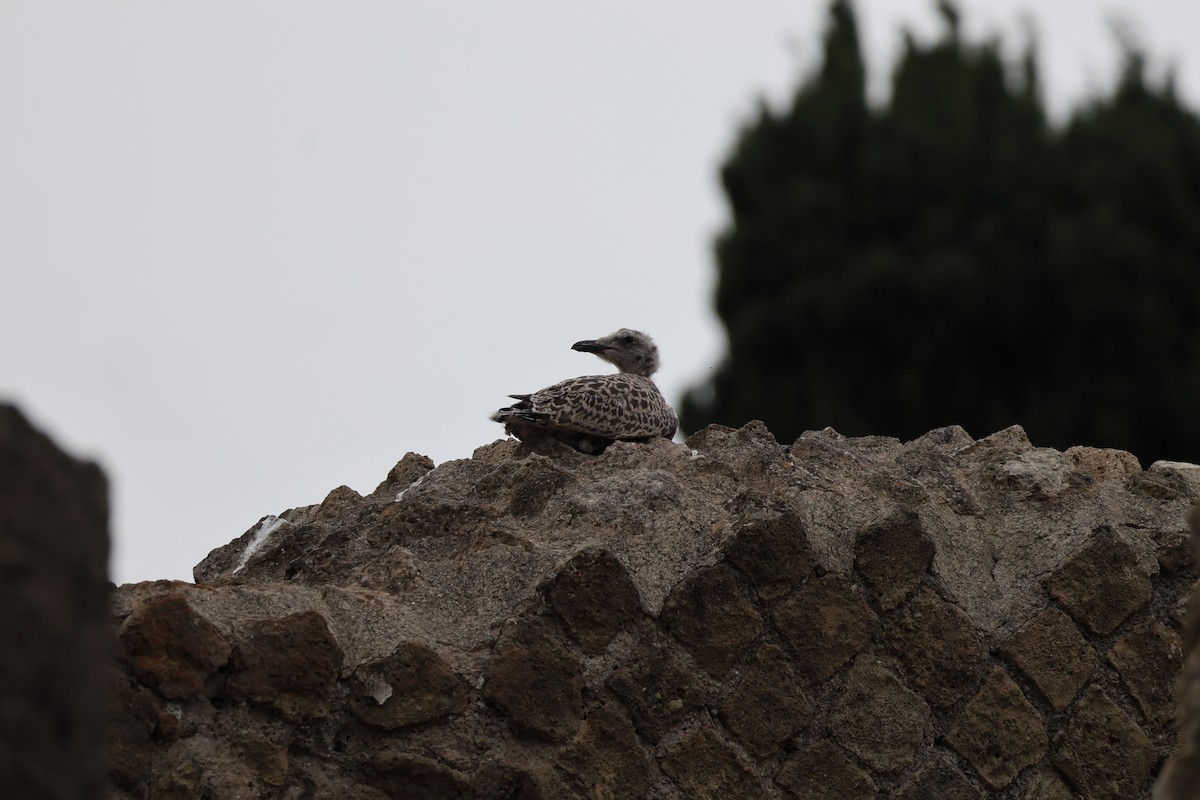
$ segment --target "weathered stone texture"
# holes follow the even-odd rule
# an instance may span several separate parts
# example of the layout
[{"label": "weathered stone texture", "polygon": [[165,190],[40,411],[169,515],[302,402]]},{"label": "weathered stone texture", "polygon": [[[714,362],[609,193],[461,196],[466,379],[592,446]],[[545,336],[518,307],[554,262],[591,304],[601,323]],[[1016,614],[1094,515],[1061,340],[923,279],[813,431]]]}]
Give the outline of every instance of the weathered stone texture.
[{"label": "weathered stone texture", "polygon": [[878,626],[878,618],[865,602],[860,591],[844,576],[828,575],[809,582],[783,600],[773,613],[774,626],[792,646],[802,673],[815,681],[824,681],[865,647]]},{"label": "weathered stone texture", "polygon": [[218,629],[195,611],[181,593],[171,593],[151,599],[137,609],[126,619],[119,632],[119,639],[132,671],[142,683],[168,699],[183,699],[201,690],[207,679],[228,662],[232,647]]},{"label": "weathered stone texture", "polygon": [[[196,568],[206,586],[163,582],[123,587],[115,593],[116,648],[109,800],[220,797],[579,799],[846,798],[1062,800],[1068,796],[1148,798],[1154,765],[1174,747],[1169,674],[1179,665],[1178,606],[1197,574],[1179,528],[1193,491],[1181,467],[1142,470],[1125,454],[1081,448],[1064,453],[1034,447],[1018,427],[974,442],[961,428],[940,429],[912,442],[815,430],[784,446],[758,422],[737,430],[712,426],[683,444],[617,442],[595,457],[550,443],[496,442],[442,466],[410,453],[369,496],[338,487],[320,503],[269,517]],[[1188,622],[1182,646],[1200,639],[1200,623]],[[1189,776],[1185,763],[1172,772],[1180,786]],[[1183,671],[1200,674],[1199,655]]]},{"label": "weathered stone texture", "polygon": [[779,511],[757,511],[739,518],[732,524],[733,536],[725,548],[725,558],[743,574],[747,576],[761,597],[768,602],[773,602],[785,594],[796,584],[812,575],[818,566],[802,522],[791,510]]},{"label": "weathered stone texture", "polygon": [[555,763],[574,780],[576,787],[585,796],[619,798],[643,797],[649,789],[649,758],[643,750],[632,727],[626,717],[618,712],[602,709],[592,713],[584,723],[576,740],[562,750]]},{"label": "weathered stone texture", "polygon": [[1104,528],[1096,533],[1085,547],[1064,564],[1047,582],[1050,594],[1064,606],[1073,618],[1095,633],[1109,634],[1131,614],[1150,601],[1151,582],[1129,545],[1110,529]]},{"label": "weathered stone texture", "polygon": [[249,700],[275,710],[294,722],[309,717],[322,717],[327,714],[343,659],[342,651],[330,632],[325,619],[315,612],[305,611],[275,620],[268,620],[250,625],[249,635],[238,644],[231,657],[231,673],[225,689],[230,696]]},{"label": "weathered stone texture", "polygon": [[706,704],[716,693],[715,688],[682,657],[673,652],[667,644],[653,634],[647,634],[641,641],[635,653],[628,662],[618,667],[608,679],[607,685],[625,705],[639,734],[649,743],[657,743],[664,734],[698,708]]},{"label": "weathered stone texture", "polygon": [[1172,718],[1175,708],[1173,687],[1182,663],[1182,643],[1179,635],[1156,620],[1150,619],[1136,625],[1125,635],[1116,641],[1108,655],[1108,660],[1117,670],[1154,732]]},{"label": "weathered stone texture", "polygon": [[910,780],[903,785],[895,795],[896,800],[984,800],[985,794],[973,785],[963,773],[941,756],[935,755]]},{"label": "weathered stone texture", "polygon": [[1020,796],[1022,800],[1077,800],[1077,796],[1064,781],[1060,774],[1048,767],[1037,770],[1031,775],[1024,792]]},{"label": "weathered stone texture", "polygon": [[868,775],[856,767],[844,753],[826,740],[820,740],[814,744],[799,750],[786,761],[775,777],[776,782],[787,790],[790,796],[800,800],[873,800],[877,795],[876,785]]},{"label": "weathered stone texture", "polygon": [[278,787],[284,785],[287,779],[289,760],[287,749],[276,744],[268,739],[249,733],[233,733],[228,736],[232,754],[253,773],[256,778],[265,786]]},{"label": "weathered stone texture", "polygon": [[714,678],[722,678],[751,642],[758,637],[762,629],[762,617],[738,585],[735,574],[723,564],[698,571],[671,592],[664,605],[661,617],[666,627],[702,667]]},{"label": "weathered stone texture", "polygon": [[1147,736],[1099,687],[1092,685],[1084,691],[1075,714],[1063,733],[1053,763],[1078,793],[1093,800],[1114,800],[1136,796],[1148,777],[1156,759],[1154,746]]},{"label": "weathered stone texture", "polygon": [[426,800],[456,800],[468,796],[470,786],[466,775],[433,759],[395,749],[385,749],[372,755],[371,765],[375,774],[373,780],[388,798],[408,798]]},{"label": "weathered stone texture", "polygon": [[1003,644],[999,652],[1035,685],[1043,697],[1057,711],[1065,710],[1092,674],[1096,663],[1095,652],[1066,615],[1054,608],[1047,608],[1024,625]]},{"label": "weathered stone texture", "polygon": [[355,670],[350,681],[350,709],[357,718],[374,727],[389,730],[430,721],[464,710],[468,700],[463,682],[433,650],[419,643],[406,642],[400,643],[390,656],[362,665]]},{"label": "weathered stone texture", "polygon": [[932,590],[925,589],[920,591],[911,605],[900,615],[895,628],[889,635],[890,649],[902,664],[910,682],[921,691],[928,702],[935,706],[948,706],[962,698],[977,679],[982,648],[970,619],[961,609],[940,599]]},{"label": "weathered stone texture", "polygon": [[154,738],[162,713],[160,702],[151,690],[137,684],[133,678],[118,672],[113,675],[109,712],[113,721],[109,728],[108,756],[109,781],[114,788],[136,794],[144,791],[153,761]]},{"label": "weathered stone texture", "polygon": [[759,649],[744,676],[722,706],[719,716],[748,751],[757,758],[765,758],[776,754],[786,740],[812,722],[813,710],[799,675],[782,650],[775,645],[765,645]]},{"label": "weathered stone texture", "polygon": [[737,755],[712,728],[702,725],[691,728],[676,742],[667,746],[659,762],[662,769],[688,798],[720,800],[735,797],[761,797],[763,793],[762,783],[751,767],[740,759]]},{"label": "weathered stone texture", "polygon": [[901,514],[859,535],[855,548],[855,566],[870,587],[875,600],[885,611],[895,608],[917,587],[928,568],[934,553],[934,547],[922,529],[915,513]]},{"label": "weathered stone texture", "polygon": [[151,788],[151,797],[182,798],[227,797],[236,800],[253,800],[264,795],[272,786],[279,787],[287,768],[287,751],[273,747],[263,739],[254,744],[241,737],[229,735],[219,736],[201,734],[179,740],[171,744],[158,770],[158,775]]},{"label": "weathered stone texture", "polygon": [[585,796],[570,780],[566,775],[551,764],[538,761],[524,765],[512,800],[582,800]]},{"label": "weathered stone texture", "polygon": [[[1200,786],[1200,594],[1193,588],[1188,604],[1182,642],[1184,661],[1176,686],[1179,702],[1176,720],[1179,728],[1178,743],[1164,767],[1155,787],[1155,800],[1187,800],[1195,794],[1195,787]],[[1200,559],[1200,504],[1191,509],[1189,516],[1192,552]]]},{"label": "weathered stone texture", "polygon": [[590,655],[596,655],[604,651],[617,633],[638,611],[640,604],[637,589],[626,570],[612,554],[602,550],[587,550],[574,555],[544,587],[545,598],[563,621],[570,636]]},{"label": "weathered stone texture", "polygon": [[517,622],[503,634],[483,674],[483,697],[503,712],[518,733],[543,737],[555,741],[561,741],[573,736],[579,727],[582,708],[582,670],[578,657],[545,625],[538,622]]},{"label": "weathered stone texture", "polygon": [[842,694],[835,700],[829,716],[829,730],[839,744],[880,773],[895,773],[905,768],[914,760],[930,729],[932,720],[929,707],[919,696],[902,685],[894,675],[868,657],[863,657],[855,662],[845,680]]},{"label": "weathered stone texture", "polygon": [[1048,743],[1042,719],[1013,680],[1002,668],[994,668],[978,691],[968,702],[946,736],[947,743],[967,761],[991,787],[998,789],[1009,785],[1021,770],[1039,761],[1046,752]]}]

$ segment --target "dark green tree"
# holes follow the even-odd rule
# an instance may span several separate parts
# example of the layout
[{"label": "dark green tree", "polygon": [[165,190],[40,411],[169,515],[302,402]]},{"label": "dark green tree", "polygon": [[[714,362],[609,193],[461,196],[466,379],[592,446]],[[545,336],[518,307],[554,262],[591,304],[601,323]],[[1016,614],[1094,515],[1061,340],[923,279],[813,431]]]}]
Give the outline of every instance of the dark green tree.
[{"label": "dark green tree", "polygon": [[1126,448],[1148,461],[1162,457],[1200,459],[1200,121],[1180,104],[1170,85],[1151,86],[1140,54],[1128,49],[1124,75],[1111,95],[1095,100],[1058,128],[1047,123],[1031,48],[1016,70],[1005,65],[998,42],[965,42],[953,6],[941,3],[946,33],[931,45],[907,39],[885,108],[868,105],[855,17],[847,0],[832,5],[821,67],[801,85],[783,112],[764,106],[742,131],[721,173],[732,221],[716,242],[718,277],[715,306],[727,330],[730,351],[709,382],[688,392],[680,406],[683,429],[761,419],[785,442],[807,429],[831,426],[848,435],[889,434],[909,439],[939,425],[960,424],[979,436],[1019,422],[1037,444],[1061,447],[1080,444]]}]

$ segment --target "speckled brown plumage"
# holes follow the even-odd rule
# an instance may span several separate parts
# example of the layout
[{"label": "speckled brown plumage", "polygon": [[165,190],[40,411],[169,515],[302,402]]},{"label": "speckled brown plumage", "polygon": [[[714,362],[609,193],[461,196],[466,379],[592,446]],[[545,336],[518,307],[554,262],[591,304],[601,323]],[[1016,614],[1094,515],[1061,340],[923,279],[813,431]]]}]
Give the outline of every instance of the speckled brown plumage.
[{"label": "speckled brown plumage", "polygon": [[677,417],[650,377],[658,366],[657,348],[649,336],[638,331],[623,329],[600,339],[575,342],[572,349],[593,353],[618,367],[618,374],[584,376],[566,380],[528,395],[509,395],[520,402],[496,411],[491,418],[504,424],[508,433],[522,439],[532,435],[548,435],[584,452],[599,452],[616,440],[646,440],[657,437],[672,438],[677,428]]}]

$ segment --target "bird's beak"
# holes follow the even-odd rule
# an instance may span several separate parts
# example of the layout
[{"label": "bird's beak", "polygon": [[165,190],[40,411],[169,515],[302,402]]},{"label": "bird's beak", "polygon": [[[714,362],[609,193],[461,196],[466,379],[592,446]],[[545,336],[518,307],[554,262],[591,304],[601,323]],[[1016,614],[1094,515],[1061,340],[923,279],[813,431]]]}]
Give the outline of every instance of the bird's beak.
[{"label": "bird's beak", "polygon": [[577,342],[572,345],[572,350],[591,353],[602,353],[609,350],[615,349],[612,345],[596,340],[583,340]]}]

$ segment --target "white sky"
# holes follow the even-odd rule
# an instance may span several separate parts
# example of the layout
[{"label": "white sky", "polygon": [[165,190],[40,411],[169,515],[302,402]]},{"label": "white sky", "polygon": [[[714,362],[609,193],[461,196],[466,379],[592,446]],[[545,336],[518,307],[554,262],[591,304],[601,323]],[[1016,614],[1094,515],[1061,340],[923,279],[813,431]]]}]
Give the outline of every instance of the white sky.
[{"label": "white sky", "polygon": [[[514,393],[605,367],[568,345],[625,326],[643,328],[658,340],[665,363],[658,381],[672,401],[711,370],[723,349],[723,332],[709,308],[714,269],[709,242],[726,219],[716,169],[758,98],[785,99],[818,54],[827,1],[561,3],[538,0],[495,2],[207,2],[2,0],[0,15],[0,399],[12,401],[62,445],[105,466],[113,489],[113,580],[190,579],[193,564],[270,513],[319,501],[338,484],[368,493],[408,450],[446,462],[502,435],[486,416]],[[1192,0],[962,1],[968,33],[1002,32],[1016,48],[1026,19],[1036,21],[1047,97],[1057,114],[1111,83],[1118,64],[1112,18],[1123,17],[1155,58],[1175,63],[1181,95],[1200,109],[1200,4]],[[878,96],[897,52],[902,24],[926,35],[938,30],[933,0],[860,0],[856,6]]]}]

